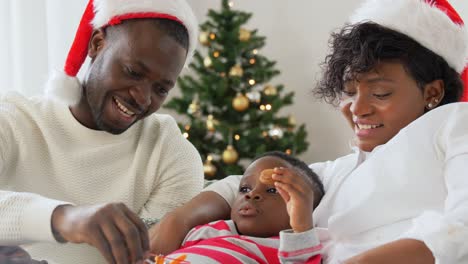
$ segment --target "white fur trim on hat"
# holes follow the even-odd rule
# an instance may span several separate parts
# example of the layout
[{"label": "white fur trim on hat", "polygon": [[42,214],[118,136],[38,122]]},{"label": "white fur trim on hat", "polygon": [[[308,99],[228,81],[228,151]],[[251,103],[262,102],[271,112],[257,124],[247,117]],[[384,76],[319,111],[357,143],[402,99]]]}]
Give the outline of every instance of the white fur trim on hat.
[{"label": "white fur trim on hat", "polygon": [[94,0],[94,4],[95,16],[92,22],[94,28],[99,28],[108,24],[113,17],[133,13],[154,13],[167,14],[175,17],[181,21],[187,29],[189,37],[189,48],[185,65],[187,67],[191,60],[197,45],[198,31],[198,22],[191,8],[185,0]]},{"label": "white fur trim on hat", "polygon": [[45,92],[47,97],[64,103],[70,106],[78,103],[81,97],[82,90],[82,86],[80,82],[77,77],[72,77],[67,75],[62,71],[54,71],[46,84],[46,88]]},{"label": "white fur trim on hat", "polygon": [[449,65],[459,72],[462,72],[467,63],[468,53],[468,33],[465,26],[454,23],[447,14],[438,8],[422,0],[368,0],[354,13],[350,19],[351,24],[368,21],[376,23],[409,36],[425,47],[431,50],[445,59]]}]

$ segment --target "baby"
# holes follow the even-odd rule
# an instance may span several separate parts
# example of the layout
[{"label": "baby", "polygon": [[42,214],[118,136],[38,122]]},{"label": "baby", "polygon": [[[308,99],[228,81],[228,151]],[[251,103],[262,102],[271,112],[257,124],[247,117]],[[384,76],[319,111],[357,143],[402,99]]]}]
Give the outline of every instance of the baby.
[{"label": "baby", "polygon": [[[321,245],[312,224],[312,212],[324,194],[323,186],[317,176],[305,163],[281,152],[268,152],[257,158],[247,168],[240,182],[238,195],[232,207],[231,214],[231,220],[223,220],[196,227],[189,232],[180,249],[166,256],[159,256],[155,258],[156,263],[201,263],[205,264],[218,263],[320,263],[320,254]],[[301,188],[305,183],[313,186],[313,193],[307,192],[301,192]]]}]

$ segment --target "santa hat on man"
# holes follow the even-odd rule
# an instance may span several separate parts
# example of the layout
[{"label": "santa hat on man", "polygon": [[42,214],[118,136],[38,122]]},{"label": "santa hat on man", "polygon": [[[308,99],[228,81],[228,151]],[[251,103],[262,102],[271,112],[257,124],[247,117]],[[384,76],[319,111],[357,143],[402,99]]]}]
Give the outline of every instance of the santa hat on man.
[{"label": "santa hat on man", "polygon": [[79,25],[72,45],[69,51],[64,67],[63,72],[56,72],[48,82],[46,92],[47,96],[57,99],[71,105],[78,102],[81,96],[82,88],[81,84],[76,76],[85,60],[87,56],[89,42],[91,38],[93,30],[109,26],[117,25],[128,19],[157,18],[170,19],[181,24],[187,29],[189,37],[189,47],[185,65],[188,65],[196,48],[198,31],[198,22],[191,8],[185,0],[89,0]]},{"label": "santa hat on man", "polygon": [[452,6],[445,0],[367,0],[352,16],[350,20],[351,24],[368,21],[373,22],[406,35],[445,59],[450,66],[462,75],[465,86],[464,93],[462,101],[468,101],[468,33],[463,21]]}]

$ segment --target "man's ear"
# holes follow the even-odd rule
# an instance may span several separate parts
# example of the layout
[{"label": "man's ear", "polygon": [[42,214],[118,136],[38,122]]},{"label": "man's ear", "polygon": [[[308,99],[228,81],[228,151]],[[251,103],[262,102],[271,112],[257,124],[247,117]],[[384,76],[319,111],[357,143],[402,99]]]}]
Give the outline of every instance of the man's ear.
[{"label": "man's ear", "polygon": [[429,109],[430,108],[432,108],[438,105],[442,100],[444,96],[445,90],[445,86],[444,81],[440,79],[432,81],[424,86],[424,98],[426,106],[430,105]]},{"label": "man's ear", "polygon": [[102,29],[96,29],[98,30],[94,30],[92,34],[91,39],[89,42],[88,49],[88,55],[91,59],[93,61],[103,48],[106,40],[105,38],[106,36],[105,31]]}]

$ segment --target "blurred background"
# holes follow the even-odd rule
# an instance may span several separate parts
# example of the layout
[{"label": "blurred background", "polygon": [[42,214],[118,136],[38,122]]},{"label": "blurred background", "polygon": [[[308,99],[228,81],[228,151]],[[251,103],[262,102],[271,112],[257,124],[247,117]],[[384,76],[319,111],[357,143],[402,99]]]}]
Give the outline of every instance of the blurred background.
[{"label": "blurred background", "polygon": [[[254,14],[247,26],[250,29],[258,29],[258,34],[266,37],[266,45],[262,50],[262,54],[277,62],[276,68],[282,72],[273,82],[285,84],[285,91],[295,91],[294,104],[284,108],[283,113],[294,115],[298,123],[305,123],[307,128],[309,147],[307,151],[299,156],[307,163],[334,159],[349,152],[349,143],[352,132],[341,117],[338,110],[313,98],[311,92],[320,74],[319,65],[323,60],[328,48],[328,40],[330,33],[340,27],[351,13],[359,5],[360,0],[341,1],[337,0],[323,1],[298,0],[292,1],[265,0],[232,0],[235,8]],[[81,0],[0,0],[0,32],[2,36],[0,43],[0,93],[15,90],[28,95],[41,95],[49,73],[53,70],[61,69],[87,1]],[[221,1],[215,0],[193,0],[189,2],[195,11],[200,23],[205,21],[207,9],[219,9]],[[468,22],[468,0],[449,0],[464,20]],[[160,112],[172,114],[179,120],[178,116],[166,109],[162,109]],[[175,88],[171,93],[171,97],[178,95],[179,91]],[[83,67],[81,77],[87,68]]]}]

